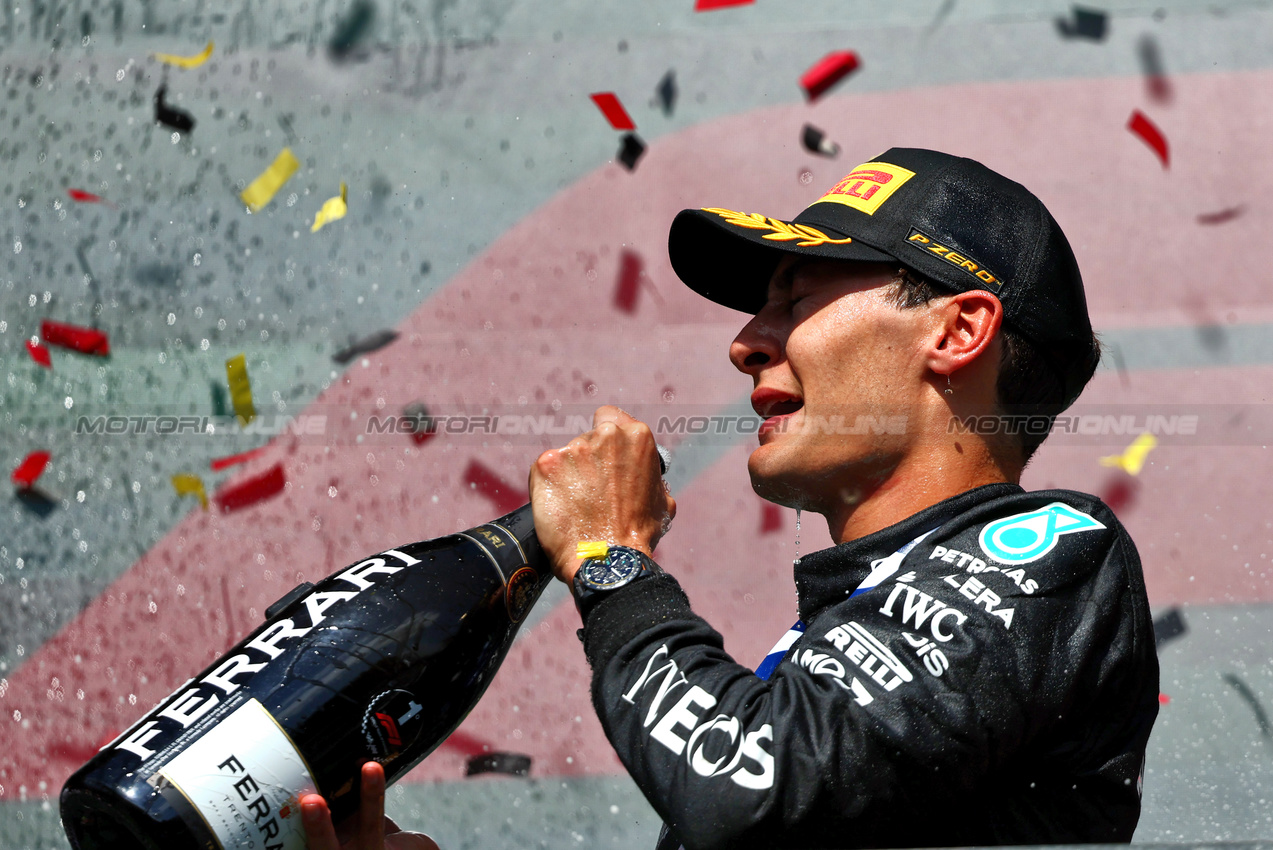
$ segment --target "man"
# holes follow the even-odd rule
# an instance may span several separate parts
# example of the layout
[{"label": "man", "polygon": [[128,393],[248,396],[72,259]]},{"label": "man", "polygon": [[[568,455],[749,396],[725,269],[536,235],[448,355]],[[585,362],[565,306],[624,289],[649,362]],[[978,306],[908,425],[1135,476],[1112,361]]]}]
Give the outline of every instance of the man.
[{"label": "man", "polygon": [[[615,407],[598,409],[593,430],[538,458],[529,475],[536,528],[558,576],[575,590],[598,716],[624,764],[667,825],[658,848],[926,846],[1130,841],[1138,816],[1145,745],[1157,710],[1158,672],[1147,600],[1136,549],[1112,513],[1094,497],[1067,491],[1024,492],[1016,482],[1056,415],[1077,398],[1099,360],[1074,254],[1051,215],[1029,191],[973,161],[930,151],[895,148],[856,169],[792,222],[716,208],[679,214],[668,245],[676,273],[701,295],[755,315],[731,345],[730,358],[753,382],[752,404],[764,421],[748,466],[754,489],[773,502],[823,514],[837,546],[805,556],[795,566],[800,619],[756,672],[736,663],[672,578],[651,559],[676,510],[661,481],[651,430]],[[886,428],[858,428],[860,413]]]},{"label": "man", "polygon": [[[597,713],[620,758],[668,827],[658,848],[925,846],[1129,841],[1138,820],[1145,744],[1157,711],[1158,673],[1148,606],[1137,551],[1114,515],[1095,497],[1068,491],[1024,492],[1016,482],[1054,417],[1077,398],[1099,361],[1075,257],[1059,227],[1037,197],[978,163],[931,151],[895,148],[856,169],[792,222],[716,208],[682,212],[672,225],[669,250],[677,275],[705,297],[755,315],[731,345],[732,363],[754,381],[753,406],[765,420],[748,466],[754,490],[774,502],[823,514],[837,546],[804,557],[794,566],[801,620],[756,674],[727,655],[719,634],[694,613],[679,585],[650,559],[676,505],[661,487],[650,429],[613,407],[597,411],[594,430],[537,459],[530,475],[537,530],[559,576],[576,590]],[[884,429],[854,427],[861,412],[886,416]],[[994,411],[1002,428],[965,427]]]}]

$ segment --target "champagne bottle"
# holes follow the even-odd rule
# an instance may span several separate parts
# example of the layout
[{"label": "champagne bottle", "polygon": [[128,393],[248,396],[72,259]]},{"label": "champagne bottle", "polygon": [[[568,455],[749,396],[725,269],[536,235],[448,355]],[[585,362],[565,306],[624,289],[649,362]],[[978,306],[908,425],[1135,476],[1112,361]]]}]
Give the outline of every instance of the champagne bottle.
[{"label": "champagne bottle", "polygon": [[301,850],[305,845],[298,798],[315,790],[325,796],[337,820],[357,810],[359,768],[369,759],[383,763],[388,782],[400,778],[449,736],[478,701],[507,652],[521,622],[553,576],[534,531],[530,506],[458,534],[390,549],[348,567],[313,585],[304,582],[267,609],[264,624],[113,741],[69,778],[60,794],[62,823],[75,850],[133,847],[158,850]]}]

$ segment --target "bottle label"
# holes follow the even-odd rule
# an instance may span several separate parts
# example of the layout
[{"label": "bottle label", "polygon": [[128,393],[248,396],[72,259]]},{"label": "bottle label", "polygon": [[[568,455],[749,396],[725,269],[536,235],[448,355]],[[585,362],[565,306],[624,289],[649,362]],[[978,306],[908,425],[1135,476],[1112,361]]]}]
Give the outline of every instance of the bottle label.
[{"label": "bottle label", "polygon": [[541,584],[538,573],[529,566],[524,566],[514,572],[508,580],[505,597],[506,607],[511,621],[515,624],[520,623],[537,600]]},{"label": "bottle label", "polygon": [[369,751],[375,759],[386,765],[401,756],[403,752],[413,745],[425,727],[430,715],[412,692],[395,688],[375,696],[364,713],[362,723],[363,736]]},{"label": "bottle label", "polygon": [[298,798],[317,789],[302,755],[266,708],[257,699],[250,699],[166,764],[159,773],[188,800],[225,850],[304,850],[306,845]]}]

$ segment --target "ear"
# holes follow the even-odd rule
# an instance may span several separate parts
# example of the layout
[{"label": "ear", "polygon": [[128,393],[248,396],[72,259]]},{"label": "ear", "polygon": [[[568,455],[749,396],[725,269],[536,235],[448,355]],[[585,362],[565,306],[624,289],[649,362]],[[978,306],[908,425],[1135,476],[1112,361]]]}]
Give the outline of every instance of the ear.
[{"label": "ear", "polygon": [[926,365],[934,372],[947,377],[974,362],[988,350],[999,331],[1003,318],[1003,306],[996,296],[984,290],[975,290],[954,295],[937,310],[939,323],[934,346],[929,352]]}]

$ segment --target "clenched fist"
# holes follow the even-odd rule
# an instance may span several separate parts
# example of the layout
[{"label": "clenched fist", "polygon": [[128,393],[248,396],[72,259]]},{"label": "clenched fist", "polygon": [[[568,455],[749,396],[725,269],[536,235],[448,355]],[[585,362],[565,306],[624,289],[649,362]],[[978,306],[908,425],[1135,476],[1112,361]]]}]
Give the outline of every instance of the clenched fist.
[{"label": "clenched fist", "polygon": [[616,407],[604,406],[595,411],[592,430],[577,437],[564,447],[542,453],[531,467],[529,484],[537,537],[551,560],[555,574],[569,585],[581,561],[574,552],[580,541],[606,541],[651,554],[675,515],[676,505],[661,477],[659,456],[649,427]]}]

